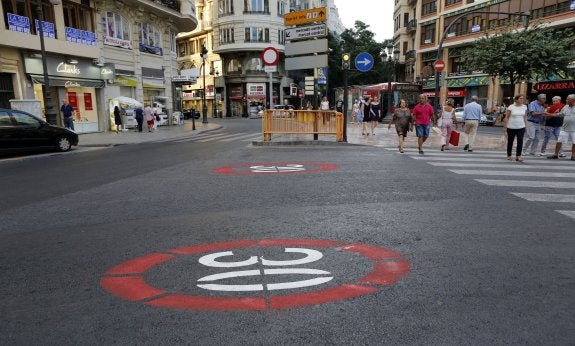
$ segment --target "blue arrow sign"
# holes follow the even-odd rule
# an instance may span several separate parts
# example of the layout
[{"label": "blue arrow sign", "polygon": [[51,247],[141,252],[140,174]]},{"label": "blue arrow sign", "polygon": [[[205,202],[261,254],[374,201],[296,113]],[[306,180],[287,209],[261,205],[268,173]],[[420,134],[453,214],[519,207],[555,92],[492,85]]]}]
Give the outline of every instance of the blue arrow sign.
[{"label": "blue arrow sign", "polygon": [[355,61],[355,65],[356,69],[362,72],[366,72],[370,70],[373,66],[374,62],[372,55],[366,52],[361,52],[361,53],[357,55]]}]

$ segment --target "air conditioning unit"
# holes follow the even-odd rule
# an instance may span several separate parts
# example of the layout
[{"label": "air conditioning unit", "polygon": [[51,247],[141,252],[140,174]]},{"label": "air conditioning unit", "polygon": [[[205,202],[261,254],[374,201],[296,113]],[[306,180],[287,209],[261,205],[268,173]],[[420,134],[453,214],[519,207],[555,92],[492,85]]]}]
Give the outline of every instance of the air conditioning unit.
[{"label": "air conditioning unit", "polygon": [[424,44],[427,44],[431,43],[431,39],[426,39],[424,42]]}]

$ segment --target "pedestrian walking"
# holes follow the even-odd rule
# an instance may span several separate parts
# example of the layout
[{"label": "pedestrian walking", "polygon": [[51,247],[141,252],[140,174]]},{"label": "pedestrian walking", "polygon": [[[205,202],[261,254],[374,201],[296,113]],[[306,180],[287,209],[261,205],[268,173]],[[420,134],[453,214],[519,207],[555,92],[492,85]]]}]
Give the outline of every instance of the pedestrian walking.
[{"label": "pedestrian walking", "polygon": [[153,112],[151,107],[149,105],[144,108],[144,116],[147,124],[148,130],[148,132],[152,132],[153,131],[154,121],[155,121]]},{"label": "pedestrian walking", "polygon": [[516,161],[523,162],[522,152],[523,150],[523,138],[526,130],[527,122],[527,107],[523,104],[525,99],[523,95],[516,95],[514,98],[514,104],[508,106],[506,112],[506,116],[504,120],[504,125],[503,130],[507,137],[507,160],[512,160],[512,150],[515,138],[517,136]]},{"label": "pedestrian walking", "polygon": [[326,96],[323,96],[320,105],[320,109],[324,111],[328,111],[329,109],[329,102]]},{"label": "pedestrian walking", "polygon": [[369,136],[370,132],[369,134],[367,127],[367,123],[371,128],[371,96],[366,96],[368,97],[365,97],[361,107],[361,111],[363,115],[362,128],[362,135],[366,135]]},{"label": "pedestrian walking", "polygon": [[481,106],[478,102],[479,100],[478,96],[473,95],[471,99],[472,101],[464,106],[464,110],[462,120],[464,124],[463,126],[464,132],[468,137],[465,139],[466,143],[463,149],[469,152],[472,152],[479,124],[483,110]]},{"label": "pedestrian walking", "polygon": [[378,96],[374,96],[372,101],[371,104],[371,108],[370,112],[371,116],[371,134],[375,136],[375,127],[376,129],[381,118],[381,106],[379,102]]},{"label": "pedestrian walking", "polygon": [[454,100],[450,97],[446,102],[445,106],[442,109],[440,116],[442,118],[441,133],[441,151],[450,150],[449,145],[453,124],[457,130],[458,127],[454,109]]},{"label": "pedestrian walking", "polygon": [[414,120],[408,107],[406,101],[402,99],[396,109],[388,126],[388,130],[390,129],[392,124],[395,124],[395,128],[398,136],[399,142],[398,148],[400,153],[404,153],[404,141],[407,135],[408,131],[413,131],[414,124]]},{"label": "pedestrian walking", "polygon": [[73,116],[74,111],[73,106],[69,104],[67,99],[64,99],[60,110],[63,116],[63,122],[65,127],[73,131],[74,131],[74,127]]},{"label": "pedestrian walking", "polygon": [[563,119],[563,125],[562,125],[558,141],[555,148],[555,152],[553,156],[547,157],[553,159],[557,159],[560,150],[563,145],[567,145],[570,140],[572,144],[571,151],[571,161],[575,161],[575,94],[568,95],[566,100],[567,104],[563,108],[557,116],[562,117]]},{"label": "pedestrian walking", "polygon": [[359,112],[360,104],[358,99],[355,99],[353,104],[352,107],[352,117],[353,121],[358,123],[359,125],[359,116],[358,118]]},{"label": "pedestrian walking", "polygon": [[161,112],[161,108],[159,107],[157,103],[153,103],[152,110],[153,115],[154,119],[154,123],[153,128],[154,130],[157,129],[161,120],[161,118],[159,114]]},{"label": "pedestrian walking", "polygon": [[[545,118],[544,125],[544,136],[541,148],[540,156],[545,156],[546,148],[550,138],[554,137],[555,140],[558,141],[559,136],[563,122],[563,118],[557,115],[565,106],[561,101],[561,96],[554,96],[552,99],[552,104],[546,109],[544,114]],[[565,157],[562,147],[559,153],[559,157]]]},{"label": "pedestrian walking", "polygon": [[535,100],[529,103],[527,119],[528,123],[527,130],[527,140],[524,145],[524,151],[530,155],[535,155],[537,150],[537,146],[539,141],[539,134],[541,131],[541,127],[544,121],[546,94],[539,94]]},{"label": "pedestrian walking", "polygon": [[135,112],[135,118],[137,122],[137,130],[138,132],[142,132],[143,130],[143,126],[144,114],[143,110],[141,106],[137,106],[137,107],[134,112]]},{"label": "pedestrian walking", "polygon": [[120,110],[118,106],[115,106],[114,109],[113,113],[114,115],[114,121],[116,128],[116,132],[118,135],[119,131],[122,131],[122,119]]},{"label": "pedestrian walking", "polygon": [[418,139],[418,146],[419,154],[424,154],[423,145],[429,136],[430,126],[431,121],[435,122],[435,117],[433,108],[428,102],[427,96],[424,94],[419,95],[419,102],[414,108],[412,112],[415,120],[416,135]]}]

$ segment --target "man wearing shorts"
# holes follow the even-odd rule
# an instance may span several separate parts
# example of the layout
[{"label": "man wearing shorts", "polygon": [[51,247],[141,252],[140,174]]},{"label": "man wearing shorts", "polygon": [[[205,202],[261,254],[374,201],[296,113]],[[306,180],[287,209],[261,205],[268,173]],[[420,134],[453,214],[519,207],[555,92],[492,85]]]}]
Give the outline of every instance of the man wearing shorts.
[{"label": "man wearing shorts", "polygon": [[423,149],[423,145],[429,136],[431,118],[435,123],[435,118],[433,108],[428,102],[427,96],[422,93],[419,97],[419,102],[414,108],[412,112],[413,116],[415,119],[416,135],[418,139],[418,144],[419,154],[424,154]]},{"label": "man wearing shorts", "polygon": [[563,123],[556,146],[554,155],[547,158],[554,159],[558,159],[560,150],[563,144],[567,145],[569,141],[572,143],[571,152],[571,161],[575,161],[575,94],[569,94],[567,98],[565,107],[561,110],[558,116],[563,118]]}]

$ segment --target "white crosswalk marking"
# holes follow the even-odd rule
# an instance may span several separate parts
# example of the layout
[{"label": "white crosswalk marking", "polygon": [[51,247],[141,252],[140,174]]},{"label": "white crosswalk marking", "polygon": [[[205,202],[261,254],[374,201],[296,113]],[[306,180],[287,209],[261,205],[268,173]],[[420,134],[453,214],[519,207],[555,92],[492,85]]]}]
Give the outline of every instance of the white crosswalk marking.
[{"label": "white crosswalk marking", "polygon": [[253,133],[247,133],[243,132],[235,133],[218,132],[216,133],[206,133],[176,141],[177,143],[192,142],[202,143],[215,141],[220,142],[245,141],[249,141],[261,139],[261,132]]},{"label": "white crosswalk marking", "polygon": [[[575,187],[575,164],[569,160],[548,160],[544,157],[526,157],[524,163],[519,163],[515,161],[507,161],[505,152],[476,151],[472,153],[428,151],[423,156],[413,149],[409,149],[407,156],[416,160],[423,161],[434,167],[442,167],[455,174],[463,176],[473,176],[473,180],[486,185],[512,189],[509,193],[530,202],[559,204],[560,203],[571,206],[569,209],[575,207],[575,195],[573,191]],[[555,210],[561,214],[575,220],[575,210],[562,210]],[[485,179],[481,177],[496,177],[493,179]],[[386,148],[391,151],[396,149]]]}]

